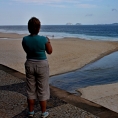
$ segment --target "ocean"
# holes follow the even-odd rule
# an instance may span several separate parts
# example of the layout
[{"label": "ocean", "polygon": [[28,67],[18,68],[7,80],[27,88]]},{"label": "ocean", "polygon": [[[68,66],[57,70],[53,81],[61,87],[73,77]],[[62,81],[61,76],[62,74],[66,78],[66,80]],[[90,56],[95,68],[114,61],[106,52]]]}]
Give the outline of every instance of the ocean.
[{"label": "ocean", "polygon": [[[118,25],[43,25],[42,24],[41,29],[39,34],[41,35],[46,36],[57,39],[60,38],[71,37],[76,38],[80,38],[88,40],[105,40],[114,41],[118,41]],[[0,26],[0,32],[10,33],[27,34],[28,34],[27,26],[23,25],[18,25],[20,26]]]}]

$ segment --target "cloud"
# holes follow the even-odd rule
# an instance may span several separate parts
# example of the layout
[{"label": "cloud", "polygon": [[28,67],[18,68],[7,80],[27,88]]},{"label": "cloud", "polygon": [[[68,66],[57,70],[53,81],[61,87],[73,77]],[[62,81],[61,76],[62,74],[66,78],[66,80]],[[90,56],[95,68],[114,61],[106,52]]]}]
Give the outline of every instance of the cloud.
[{"label": "cloud", "polygon": [[96,5],[90,4],[83,4],[84,1],[84,3],[89,1],[90,2],[94,1],[92,0],[10,0],[12,1],[24,3],[28,3],[26,4],[31,3],[31,4],[35,3],[33,4],[44,5],[49,5],[55,7],[65,7],[69,5],[70,6],[74,5],[75,7],[84,8],[91,8],[96,7]]},{"label": "cloud", "polygon": [[86,14],[86,17],[90,17],[94,15],[92,14]]},{"label": "cloud", "polygon": [[92,8],[96,7],[96,5],[88,4],[79,4],[76,6],[83,8]]},{"label": "cloud", "polygon": [[88,1],[90,1],[90,2],[94,0],[10,0],[12,1],[26,3],[32,3],[45,4],[56,4],[60,3],[61,4],[65,3],[72,4],[79,4],[79,6],[85,7],[83,6],[87,7],[91,7],[92,6],[93,7],[95,5],[85,4],[80,4],[80,3]]},{"label": "cloud", "polygon": [[64,2],[67,3],[65,2],[71,3],[69,2],[74,3],[78,3],[78,0],[63,0],[65,1],[61,0],[11,0],[14,1],[19,2],[30,3],[34,3],[45,4],[56,3],[60,3]]},{"label": "cloud", "polygon": [[117,10],[118,9],[113,9],[111,10],[116,12]]},{"label": "cloud", "polygon": [[[73,6],[71,5],[77,6],[75,5],[79,3],[79,1],[77,0],[11,0],[11,1],[19,3],[29,4],[42,5],[47,5],[52,7],[56,7],[65,8],[68,6]],[[80,1],[81,1],[82,0],[80,0]]]}]

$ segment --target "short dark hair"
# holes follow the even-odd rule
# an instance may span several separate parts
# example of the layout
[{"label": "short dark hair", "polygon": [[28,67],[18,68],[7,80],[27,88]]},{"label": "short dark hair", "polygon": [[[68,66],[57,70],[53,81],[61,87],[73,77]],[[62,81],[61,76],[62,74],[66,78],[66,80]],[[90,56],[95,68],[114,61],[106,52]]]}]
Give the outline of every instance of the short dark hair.
[{"label": "short dark hair", "polygon": [[34,17],[32,17],[28,22],[28,29],[31,34],[38,34],[41,26],[40,20],[38,18]]}]

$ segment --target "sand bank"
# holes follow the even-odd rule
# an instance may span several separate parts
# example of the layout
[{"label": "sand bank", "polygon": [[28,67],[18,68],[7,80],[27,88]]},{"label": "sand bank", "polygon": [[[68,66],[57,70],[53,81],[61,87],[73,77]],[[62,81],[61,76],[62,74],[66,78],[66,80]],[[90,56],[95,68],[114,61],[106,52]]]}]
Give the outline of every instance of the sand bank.
[{"label": "sand bank", "polygon": [[[102,41],[94,41],[78,39],[70,38],[64,38],[66,39],[61,39],[51,40],[51,43],[53,48],[53,52],[52,54],[47,56],[49,61],[50,69],[50,75],[53,75],[63,73],[77,69],[83,67],[83,66],[112,52],[118,50],[118,42]],[[23,73],[25,73],[24,67],[24,63],[26,59],[25,57],[26,57],[25,53],[22,48],[21,41],[22,43],[22,38],[24,35],[0,33],[0,63],[19,71]],[[118,90],[118,84],[112,84],[110,85],[105,85],[92,87],[88,87],[83,89],[79,89],[79,90],[82,94],[82,98],[83,97],[90,100],[107,107],[113,110],[118,112],[117,102],[118,96],[117,92]],[[3,38],[11,38],[9,39],[1,39]],[[18,40],[13,40],[16,39]],[[115,89],[114,87],[115,85]]]},{"label": "sand bank", "polygon": [[94,102],[95,103],[99,104],[109,109],[118,113],[118,83],[114,83],[116,84],[108,84],[104,85],[92,86],[84,88],[78,89],[78,91],[82,93],[82,96],[81,97]]},{"label": "sand bank", "polygon": [[10,38],[12,39],[23,38],[21,37],[25,36],[25,34],[21,34],[11,33],[1,33],[0,31],[0,38]]}]

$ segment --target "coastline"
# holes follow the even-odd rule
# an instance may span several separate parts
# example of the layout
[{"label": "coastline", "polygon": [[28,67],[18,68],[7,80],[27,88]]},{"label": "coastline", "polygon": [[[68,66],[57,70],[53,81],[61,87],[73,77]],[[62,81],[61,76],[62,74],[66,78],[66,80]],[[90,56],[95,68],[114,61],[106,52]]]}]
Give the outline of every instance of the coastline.
[{"label": "coastline", "polygon": [[1,38],[5,39],[4,38],[10,39],[14,39],[23,38],[21,37],[25,36],[25,34],[21,34],[13,33],[6,33],[0,32],[0,38],[3,39]]},{"label": "coastline", "polygon": [[[75,38],[65,38],[63,39],[51,39],[51,43],[53,47],[53,51],[52,55],[47,55],[50,67],[50,76],[56,75],[59,74],[64,73],[78,69],[103,57],[113,52],[118,51],[118,42],[114,41],[99,41],[87,40]],[[0,53],[1,57],[0,59],[0,63],[16,70],[22,73],[25,73],[24,67],[25,57],[26,57],[25,53],[22,48],[21,41],[22,43],[22,37],[25,35],[21,35],[12,33],[0,33]],[[93,87],[84,88],[77,90],[82,93],[82,97],[84,98],[102,105],[117,112],[118,112],[118,107],[116,106],[117,102],[118,95],[117,94],[118,89],[116,86],[118,86],[118,83],[109,85],[107,85],[91,86]],[[108,87],[111,89],[107,90],[107,88]],[[101,93],[98,91],[102,91],[102,93]],[[8,38],[9,39],[4,39],[4,38]],[[108,104],[108,102],[110,103],[112,104]],[[112,101],[109,100],[113,99],[112,100]],[[115,85],[115,89],[114,86],[114,85]],[[108,93],[113,93],[111,94]],[[104,100],[104,104],[103,102]]]},{"label": "coastline", "polygon": [[[97,60],[109,54],[118,50],[118,42],[104,41],[95,41],[82,39],[74,38],[63,38],[65,39],[52,40],[52,44],[55,50],[54,49],[53,55],[49,56],[48,57],[51,72],[51,76],[60,74],[68,72],[74,71],[83,67],[86,65],[96,61]],[[51,59],[55,61],[56,59],[58,63],[55,63],[51,61]]]}]

